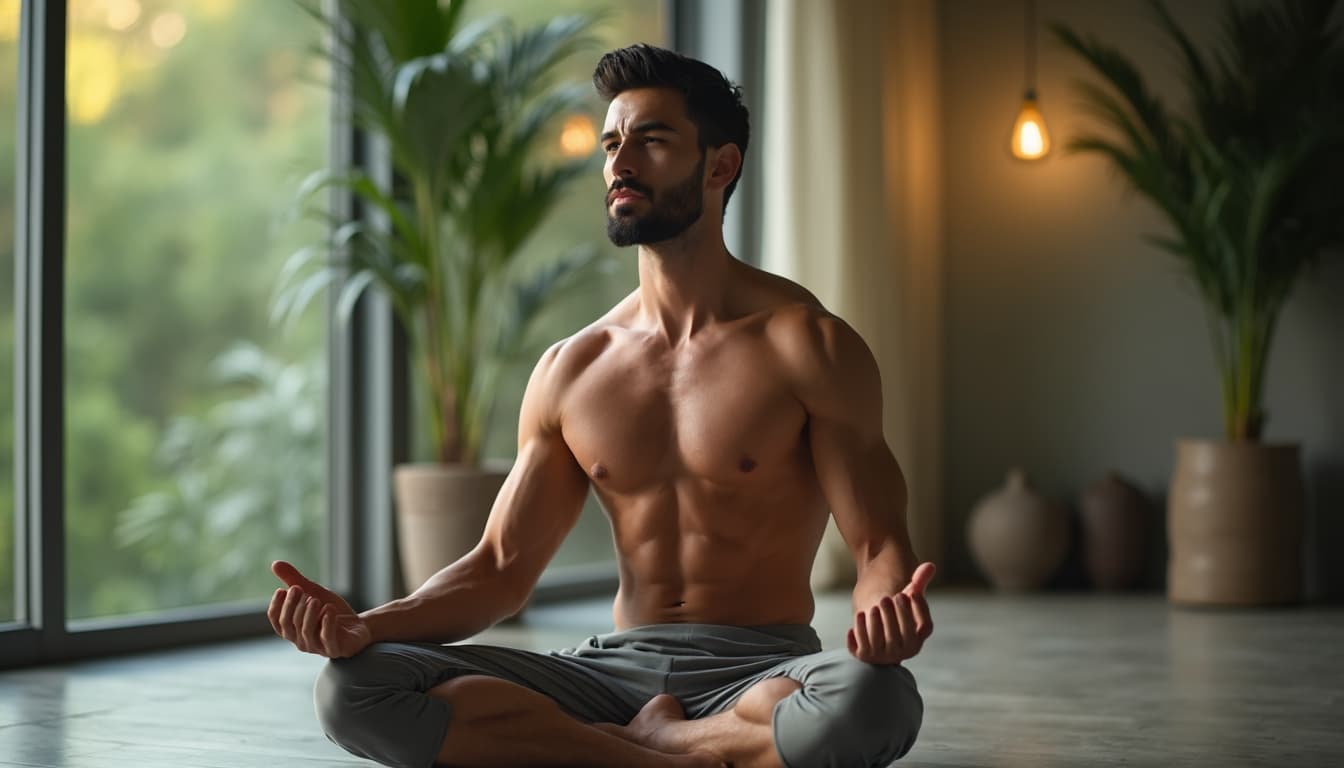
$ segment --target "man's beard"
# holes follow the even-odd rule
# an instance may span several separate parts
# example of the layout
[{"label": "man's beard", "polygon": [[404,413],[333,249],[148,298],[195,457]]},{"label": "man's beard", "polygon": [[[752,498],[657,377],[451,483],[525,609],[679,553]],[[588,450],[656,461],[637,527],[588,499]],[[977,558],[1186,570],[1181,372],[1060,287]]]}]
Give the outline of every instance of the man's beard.
[{"label": "man's beard", "polygon": [[685,181],[656,193],[649,188],[635,182],[615,181],[604,199],[604,203],[615,189],[628,188],[646,195],[651,210],[642,216],[613,214],[608,205],[607,234],[612,243],[619,247],[663,242],[682,234],[703,215],[703,194],[702,183],[705,160],[703,154],[696,167]]}]

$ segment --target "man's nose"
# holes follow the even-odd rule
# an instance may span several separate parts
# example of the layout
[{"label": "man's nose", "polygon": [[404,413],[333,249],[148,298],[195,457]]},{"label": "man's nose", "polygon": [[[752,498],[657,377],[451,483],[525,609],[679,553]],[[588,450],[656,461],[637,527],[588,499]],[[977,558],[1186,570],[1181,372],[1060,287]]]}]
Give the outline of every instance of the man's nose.
[{"label": "man's nose", "polygon": [[627,149],[628,144],[622,143],[611,157],[611,171],[614,178],[633,178],[637,172],[634,152]]}]

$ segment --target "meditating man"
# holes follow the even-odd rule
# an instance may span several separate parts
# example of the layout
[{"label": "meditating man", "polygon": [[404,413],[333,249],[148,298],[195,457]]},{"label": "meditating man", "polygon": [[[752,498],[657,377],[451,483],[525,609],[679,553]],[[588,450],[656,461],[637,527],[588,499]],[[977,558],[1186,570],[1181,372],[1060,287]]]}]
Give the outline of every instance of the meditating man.
[{"label": "meditating man", "polygon": [[[273,570],[289,588],[277,590],[268,613],[276,631],[300,649],[331,658],[316,683],[316,711],[329,738],[351,752],[392,766],[709,766],[814,768],[884,766],[909,751],[920,727],[923,703],[903,662],[916,654],[933,629],[924,593],[935,566],[916,562],[905,522],[905,479],[883,438],[879,373],[861,337],[800,286],[737,261],[724,246],[722,216],[741,171],[750,128],[739,90],[711,66],[669,51],[641,45],[605,54],[593,80],[609,105],[602,137],[609,237],[619,246],[638,245],[639,286],[602,318],[545,352],[530,378],[521,407],[518,454],[477,548],[405,597],[357,615],[344,600],[280,561]],[[619,566],[613,633],[591,637],[574,648],[543,653],[457,643],[520,611],[544,568],[576,521],[591,487],[610,518]],[[809,625],[815,609],[808,576],[830,514],[857,562],[853,626],[827,652]]]}]

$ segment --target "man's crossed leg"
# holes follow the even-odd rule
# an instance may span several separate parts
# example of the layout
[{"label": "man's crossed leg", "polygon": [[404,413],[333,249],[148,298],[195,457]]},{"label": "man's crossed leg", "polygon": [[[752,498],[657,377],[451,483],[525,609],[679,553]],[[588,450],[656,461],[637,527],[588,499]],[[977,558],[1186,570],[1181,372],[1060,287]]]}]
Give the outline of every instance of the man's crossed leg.
[{"label": "man's crossed leg", "polygon": [[350,751],[392,766],[508,766],[553,765],[641,767],[706,766],[816,768],[884,766],[905,753],[914,742],[922,717],[922,704],[911,675],[903,667],[867,665],[843,650],[823,652],[811,628],[795,626],[744,628],[709,625],[659,625],[593,637],[577,648],[545,654],[489,646],[379,643],[355,657],[331,662],[318,680],[316,698],[319,716],[330,739]]}]

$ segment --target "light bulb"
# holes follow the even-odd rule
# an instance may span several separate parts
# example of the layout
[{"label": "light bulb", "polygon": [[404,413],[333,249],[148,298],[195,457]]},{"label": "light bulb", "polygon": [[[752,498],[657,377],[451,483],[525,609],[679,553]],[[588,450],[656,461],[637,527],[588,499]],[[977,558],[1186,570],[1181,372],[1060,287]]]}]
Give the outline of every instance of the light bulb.
[{"label": "light bulb", "polygon": [[1019,159],[1030,160],[1040,159],[1048,153],[1050,146],[1049,135],[1042,115],[1038,107],[1033,93],[1028,91],[1023,101],[1012,131],[1011,146],[1012,154]]},{"label": "light bulb", "polygon": [[586,115],[575,115],[570,117],[564,122],[559,138],[561,152],[567,157],[577,157],[586,155],[592,152],[596,146],[597,136],[592,122]]}]

